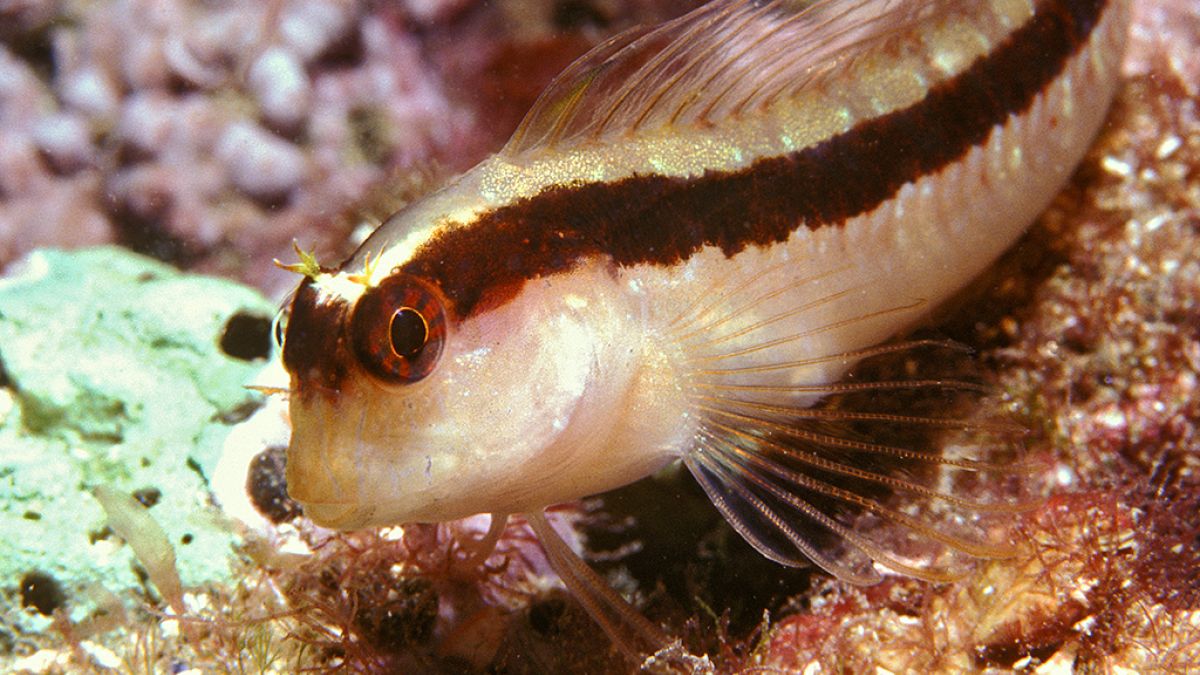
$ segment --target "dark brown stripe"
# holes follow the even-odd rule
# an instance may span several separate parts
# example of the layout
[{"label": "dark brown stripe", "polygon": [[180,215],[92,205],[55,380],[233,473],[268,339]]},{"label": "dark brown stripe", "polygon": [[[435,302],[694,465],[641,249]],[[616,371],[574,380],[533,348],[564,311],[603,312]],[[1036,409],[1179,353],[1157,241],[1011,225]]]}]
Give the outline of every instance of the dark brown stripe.
[{"label": "dark brown stripe", "polygon": [[402,271],[427,278],[439,285],[453,305],[451,313],[462,319],[510,300],[527,279],[568,271],[587,256],[607,256],[618,265],[673,264],[689,257],[706,245],[718,246],[729,256],[746,248],[784,241],[800,224],[811,229],[840,224],[881,204],[906,184],[959,160],[970,148],[985,141],[995,126],[1028,108],[1035,97],[1063,70],[1068,59],[1082,47],[1104,10],[1108,0],[1053,0],[1040,3],[1036,14],[986,57],[981,57],[964,72],[932,89],[924,100],[908,108],[860,123],[854,129],[792,154],[764,159],[738,171],[710,171],[691,179],[639,174],[613,183],[586,183],[553,187],[488,213],[467,227],[453,229],[423,245]]},{"label": "dark brown stripe", "polygon": [[350,370],[353,358],[347,345],[343,328],[347,314],[347,302],[339,298],[327,303],[319,302],[319,294],[312,280],[307,278],[296,291],[290,307],[283,347],[282,360],[288,372],[296,379],[293,394],[306,402],[315,394],[321,394],[328,399],[336,398]]}]

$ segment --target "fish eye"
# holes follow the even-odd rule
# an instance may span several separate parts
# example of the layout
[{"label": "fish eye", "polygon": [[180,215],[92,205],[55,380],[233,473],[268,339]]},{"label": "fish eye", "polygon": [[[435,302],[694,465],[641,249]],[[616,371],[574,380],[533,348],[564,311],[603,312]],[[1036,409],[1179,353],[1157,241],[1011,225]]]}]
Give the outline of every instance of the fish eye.
[{"label": "fish eye", "polygon": [[286,306],[277,311],[273,319],[271,331],[277,348],[282,350],[290,312]]},{"label": "fish eye", "polygon": [[443,305],[437,293],[426,281],[396,273],[365,293],[357,301],[348,322],[349,340],[359,364],[371,375],[384,383],[397,384],[416,382],[431,373],[440,355],[445,337],[446,323]]},{"label": "fish eye", "polygon": [[391,348],[397,356],[409,359],[417,356],[426,343],[428,336],[428,323],[418,310],[410,307],[402,307],[393,313],[390,324],[390,330]]}]

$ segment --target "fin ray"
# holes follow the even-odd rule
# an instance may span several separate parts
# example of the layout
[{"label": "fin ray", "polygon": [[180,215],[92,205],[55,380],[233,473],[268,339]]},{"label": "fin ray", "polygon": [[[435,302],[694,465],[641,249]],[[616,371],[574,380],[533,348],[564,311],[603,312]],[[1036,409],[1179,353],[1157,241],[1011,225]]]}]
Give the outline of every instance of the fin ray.
[{"label": "fin ray", "polygon": [[760,352],[809,338],[819,334],[831,332],[892,314],[900,314],[912,311],[926,304],[925,299],[916,299],[901,305],[890,306],[882,309],[865,312],[836,321],[831,322],[809,329],[767,340],[732,350],[706,354],[694,354],[689,357],[691,361],[704,362],[724,361]]},{"label": "fin ray", "polygon": [[875,561],[912,576],[939,580],[953,578],[954,574],[937,572],[900,561],[896,556],[877,545],[848,525],[814,507],[810,502],[801,499],[786,485],[769,478],[767,472],[784,481],[791,482],[796,479],[794,487],[802,486],[823,495],[861,507],[875,515],[879,515],[936,542],[944,544],[954,551],[977,557],[1006,557],[1008,551],[1002,548],[980,544],[942,532],[931,525],[919,521],[850,491],[791,472],[778,465],[767,462],[758,462],[767,471],[749,470],[739,462],[739,458],[754,458],[753,454],[738,453],[726,449],[723,458],[732,465],[728,470],[739,472],[743,480],[751,483],[780,502],[797,509],[836,535],[841,537]]},{"label": "fin ray", "polygon": [[1038,504],[1028,496],[1027,481],[1037,464],[1026,461],[1020,444],[1025,428],[1006,419],[955,412],[993,392],[988,387],[953,374],[946,376],[871,379],[871,367],[886,373],[910,350],[934,347],[963,355],[969,350],[952,341],[917,339],[857,351],[884,360],[866,359],[864,380],[826,384],[731,382],[698,378],[690,397],[701,419],[692,447],[683,456],[686,465],[734,528],[761,553],[783,564],[798,565],[805,558],[839,578],[859,584],[879,580],[877,567],[940,583],[963,577],[978,560],[1012,556],[1006,524],[1014,516]]},{"label": "fin ray", "polygon": [[667,647],[671,642],[659,627],[643,616],[617,593],[564,542],[541,511],[525,513],[525,519],[539,539],[552,567],[585,610],[604,630],[616,646],[636,664],[645,657]]},{"label": "fin ray", "polygon": [[747,375],[778,371],[798,370],[812,366],[841,361],[854,363],[866,359],[928,347],[937,347],[966,353],[971,350],[950,340],[922,339],[900,342],[886,343],[872,347],[835,353],[818,355],[806,358],[724,368],[698,369],[694,371],[697,375],[716,376]]},{"label": "fin ray", "polygon": [[958,0],[911,3],[900,0],[765,0],[716,0],[653,29],[635,28],[608,41],[569,66],[539,98],[501,154],[512,158],[539,149],[571,146],[669,127],[713,125],[766,106],[809,87],[823,86],[881,42],[902,34],[905,27]]},{"label": "fin ray", "polygon": [[[870,560],[859,556],[853,564],[827,554],[790,524],[790,522],[739,480],[737,476],[718,464],[714,458],[702,453],[695,453],[685,457],[685,464],[724,517],[745,540],[766,557],[786,566],[797,567],[807,560],[840,579],[862,585],[879,582],[880,576],[872,567]],[[779,540],[775,534],[783,536],[784,542]]]},{"label": "fin ray", "polygon": [[870,481],[889,488],[907,491],[926,497],[943,501],[954,506],[983,512],[1006,513],[1014,513],[1026,510],[1025,506],[1019,503],[1009,504],[996,504],[979,501],[973,501],[950,494],[938,491],[904,479],[854,467],[846,463],[834,461],[820,456],[814,453],[787,446],[777,441],[751,438],[733,427],[712,422],[717,432],[727,437],[740,437],[743,442],[747,441],[756,442],[786,455],[788,458],[829,473],[833,473],[864,481]]},{"label": "fin ray", "polygon": [[898,389],[935,388],[985,393],[988,389],[976,383],[962,380],[929,379],[931,380],[906,380],[867,382],[840,382],[824,384],[768,385],[702,382],[696,385],[714,391],[766,392],[789,392],[799,394],[829,394],[872,390],[877,391]]}]

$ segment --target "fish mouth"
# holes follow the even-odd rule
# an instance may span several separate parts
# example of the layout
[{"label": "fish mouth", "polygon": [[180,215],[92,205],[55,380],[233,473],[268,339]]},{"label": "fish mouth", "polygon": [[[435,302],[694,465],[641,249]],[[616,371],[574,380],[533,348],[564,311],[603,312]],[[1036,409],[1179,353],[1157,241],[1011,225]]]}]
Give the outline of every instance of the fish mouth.
[{"label": "fish mouth", "polygon": [[347,415],[346,398],[332,404],[321,400],[302,402],[293,399],[289,402],[292,431],[286,455],[286,482],[289,495],[300,503],[313,521],[322,526],[337,527],[335,523],[350,522],[352,513],[362,508],[359,476],[361,472],[352,453],[346,452],[342,440],[355,431],[356,422],[347,429],[347,418],[358,418],[353,414]]},{"label": "fish mouth", "polygon": [[422,492],[421,481],[404,482],[403,477],[429,471],[425,466],[411,467],[395,464],[394,453],[379,445],[379,439],[365,436],[364,426],[369,411],[360,398],[344,395],[335,403],[318,400],[292,403],[292,434],[287,450],[286,479],[288,494],[303,507],[306,516],[319,526],[342,530],[399,524],[408,514],[426,515],[417,507],[438,500]]}]

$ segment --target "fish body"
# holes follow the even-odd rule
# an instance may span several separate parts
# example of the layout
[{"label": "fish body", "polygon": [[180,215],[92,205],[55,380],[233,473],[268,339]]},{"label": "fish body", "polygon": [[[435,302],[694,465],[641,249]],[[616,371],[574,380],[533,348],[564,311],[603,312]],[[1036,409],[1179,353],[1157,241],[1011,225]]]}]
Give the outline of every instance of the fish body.
[{"label": "fish body", "polygon": [[874,487],[969,508],[942,480],[875,472],[873,454],[967,471],[988,471],[986,462],[949,461],[891,446],[804,430],[812,407],[855,363],[965,285],[1014,242],[1064,183],[1100,127],[1116,86],[1128,9],[1126,0],[853,0],[809,3],[718,0],[670,23],[617,37],[584,57],[550,86],[505,148],[441,189],[394,214],[338,269],[312,269],[294,297],[284,345],[293,433],[288,453],[288,489],[318,524],[345,529],[493,513],[539,512],[545,506],[620,487],[681,458],[735,528],[764,554],[787,565],[808,559],[842,578],[866,583],[879,578],[874,563],[918,575],[937,560],[865,534],[840,503],[954,551],[984,556],[993,551],[875,500]]}]

